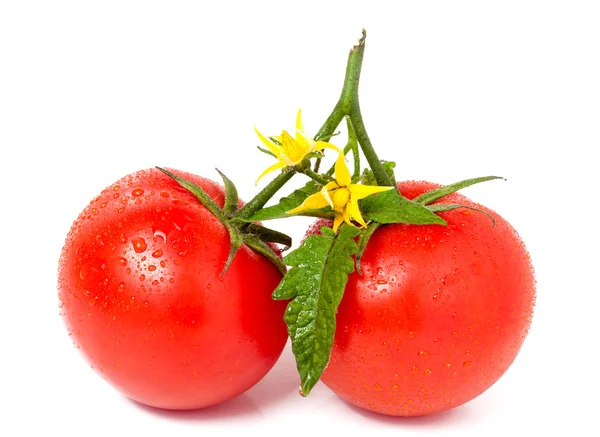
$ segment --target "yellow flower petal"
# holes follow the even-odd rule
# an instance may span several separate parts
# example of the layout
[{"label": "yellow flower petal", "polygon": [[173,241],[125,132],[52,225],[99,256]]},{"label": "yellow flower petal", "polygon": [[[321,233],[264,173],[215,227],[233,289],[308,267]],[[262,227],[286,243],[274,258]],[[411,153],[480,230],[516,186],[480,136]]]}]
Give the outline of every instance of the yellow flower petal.
[{"label": "yellow flower petal", "polygon": [[281,154],[281,148],[271,141],[264,136],[255,126],[254,129],[261,141],[275,156],[279,158]]},{"label": "yellow flower petal", "polygon": [[338,156],[335,166],[335,178],[340,186],[345,187],[349,186],[351,183],[351,178],[350,173],[346,164],[344,155],[341,152]]},{"label": "yellow flower petal", "polygon": [[327,183],[324,188],[329,191],[336,189],[340,187],[338,183],[334,181],[331,181]]},{"label": "yellow flower petal", "polygon": [[305,155],[307,154],[308,150],[299,143],[295,139],[291,137],[287,131],[282,131],[282,146],[284,158],[288,158],[289,160],[288,165],[295,165],[301,162]]},{"label": "yellow flower petal", "polygon": [[338,229],[344,220],[343,215],[341,214],[336,214],[334,219],[334,223],[333,228],[334,232],[337,232]]},{"label": "yellow flower petal", "polygon": [[285,163],[282,161],[280,161],[275,164],[269,167],[264,171],[261,174],[256,181],[255,184],[258,184],[259,180],[267,174],[277,170],[281,168],[285,167]]},{"label": "yellow flower petal", "polygon": [[372,186],[356,184],[351,184],[349,188],[352,198],[357,200],[362,199],[372,194],[390,190],[395,187],[383,186]]},{"label": "yellow flower petal", "polygon": [[338,152],[340,152],[340,149],[334,145],[327,142],[321,141],[317,141],[315,144],[315,150],[318,151],[322,150],[325,148],[334,150]]},{"label": "yellow flower petal", "polygon": [[330,205],[329,204],[320,191],[310,196],[298,207],[286,212],[286,214],[297,214],[297,213],[309,210],[320,209]]},{"label": "yellow flower petal", "polygon": [[304,127],[302,122],[301,113],[301,109],[299,109],[297,114],[296,121],[296,130],[304,132]]},{"label": "yellow flower petal", "polygon": [[334,204],[329,194],[329,187],[328,189],[327,185],[335,184],[336,186],[338,185],[333,182],[331,182],[322,188],[320,192],[323,197],[331,208],[334,209]]},{"label": "yellow flower petal", "polygon": [[316,149],[315,142],[304,134],[304,132],[300,131],[296,131],[296,140],[300,143],[301,147],[307,151],[306,153],[311,153],[315,151],[316,151]]},{"label": "yellow flower petal", "polygon": [[350,200],[350,191],[344,187],[339,188],[330,192],[333,203],[333,207],[335,211],[344,211],[347,205]]},{"label": "yellow flower petal", "polygon": [[355,221],[359,223],[364,227],[367,225],[362,217],[358,204],[357,199],[353,198],[351,198],[347,205],[346,210],[347,213],[350,218]]}]

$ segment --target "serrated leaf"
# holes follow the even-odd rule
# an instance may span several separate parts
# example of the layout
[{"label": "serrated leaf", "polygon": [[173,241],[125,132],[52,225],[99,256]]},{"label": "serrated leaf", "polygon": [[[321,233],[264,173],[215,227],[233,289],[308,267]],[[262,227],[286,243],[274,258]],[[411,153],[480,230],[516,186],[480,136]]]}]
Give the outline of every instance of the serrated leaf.
[{"label": "serrated leaf", "polygon": [[320,190],[321,186],[314,181],[310,181],[304,186],[294,191],[289,195],[280,199],[279,203],[275,205],[261,209],[251,217],[240,219],[245,221],[252,222],[288,217],[286,213],[302,204],[306,198]]},{"label": "serrated leaf", "polygon": [[344,224],[335,234],[331,228],[321,227],[322,235],[313,235],[308,237],[302,245],[284,258],[284,262],[291,267],[273,294],[273,298],[279,300],[292,299],[287,308],[284,317],[292,343],[292,350],[296,358],[297,367],[301,378],[301,393],[306,397],[318,381],[329,361],[335,333],[336,315],[350,273],[354,272],[354,261],[352,257],[358,249],[355,239],[359,232],[357,228]]},{"label": "serrated leaf", "polygon": [[503,179],[502,177],[494,176],[487,176],[485,177],[481,177],[464,180],[459,182],[431,190],[421,195],[414,199],[415,202],[425,205],[427,205],[448,195],[462,189],[475,184],[496,179]]},{"label": "serrated leaf", "polygon": [[423,225],[428,224],[435,224],[446,225],[445,220],[438,216],[423,205],[407,199],[400,195],[394,189],[380,193],[375,194],[359,201],[360,208],[362,215],[365,220],[371,220],[382,224],[397,223],[402,223]]}]

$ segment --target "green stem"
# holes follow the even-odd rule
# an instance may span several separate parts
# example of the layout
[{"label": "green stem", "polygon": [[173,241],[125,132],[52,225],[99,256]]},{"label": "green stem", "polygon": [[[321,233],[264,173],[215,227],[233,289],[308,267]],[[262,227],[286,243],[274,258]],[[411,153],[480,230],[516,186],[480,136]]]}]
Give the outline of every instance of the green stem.
[{"label": "green stem", "polygon": [[340,99],[327,119],[316,135],[314,136],[315,141],[329,141],[332,136],[346,114],[342,108],[342,102],[341,97]]},{"label": "green stem", "polygon": [[316,139],[325,141],[329,140],[337,127],[346,115],[349,116],[355,130],[356,136],[363,152],[372,170],[378,184],[382,186],[394,186],[393,182],[388,176],[371,143],[366,131],[362,117],[359,104],[358,91],[365,46],[366,32],[363,28],[362,36],[357,44],[352,49],[349,54],[346,70],[343,88],[339,99],[332,112],[315,137]]},{"label": "green stem", "polygon": [[307,169],[295,169],[300,173],[302,173],[322,185],[325,185],[331,181],[332,179],[320,175],[309,168],[305,168]]},{"label": "green stem", "polygon": [[355,131],[351,121],[349,117],[346,118],[347,123],[348,137],[348,141],[347,145],[344,150],[346,153],[346,149],[351,148],[353,155],[354,166],[354,170],[352,178],[357,178],[360,174],[360,159],[357,139]]},{"label": "green stem", "polygon": [[362,151],[372,170],[378,185],[383,186],[394,186],[393,182],[387,174],[383,165],[376,153],[366,131],[358,103],[358,101],[353,106],[349,116],[355,130],[356,136],[361,147]]},{"label": "green stem", "polygon": [[247,218],[252,216],[266,204],[296,173],[295,169],[288,168],[283,171],[252,199],[241,208],[236,215],[236,218]]}]

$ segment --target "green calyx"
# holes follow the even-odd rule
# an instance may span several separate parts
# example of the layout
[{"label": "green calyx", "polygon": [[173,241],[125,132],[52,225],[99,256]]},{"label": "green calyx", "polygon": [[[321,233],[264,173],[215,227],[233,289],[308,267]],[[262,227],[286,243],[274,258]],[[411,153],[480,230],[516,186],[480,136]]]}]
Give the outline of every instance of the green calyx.
[{"label": "green calyx", "polygon": [[[218,170],[217,171],[222,177],[226,190],[224,207],[222,208],[198,185],[160,167],[155,167],[173,179],[180,185],[194,195],[200,203],[206,207],[228,230],[230,237],[230,252],[220,275],[225,274],[240,247],[245,244],[264,256],[275,265],[283,275],[287,270],[277,253],[269,243],[276,243],[290,248],[292,241],[290,237],[280,232],[265,227],[256,223],[249,223],[241,218],[246,214],[254,212],[247,208],[238,208],[239,203],[237,189],[231,180]],[[261,208],[264,204],[260,205],[261,201],[255,201],[255,207]],[[286,179],[280,178],[279,183]]]}]

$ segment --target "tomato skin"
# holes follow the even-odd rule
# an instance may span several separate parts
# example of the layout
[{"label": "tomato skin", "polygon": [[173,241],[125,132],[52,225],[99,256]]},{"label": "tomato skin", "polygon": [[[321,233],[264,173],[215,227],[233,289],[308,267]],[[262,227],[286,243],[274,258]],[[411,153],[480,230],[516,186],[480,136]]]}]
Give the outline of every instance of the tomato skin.
[{"label": "tomato skin", "polygon": [[[483,209],[495,218],[496,227],[484,213],[465,209],[440,213],[449,226],[386,225],[379,228],[370,239],[361,261],[362,274],[351,274],[338,312],[336,334],[330,362],[321,380],[342,398],[362,408],[392,416],[418,416],[446,410],[464,403],[479,395],[500,378],[517,356],[530,326],[535,298],[535,281],[528,252],[514,229],[496,213],[456,193],[443,199],[440,203],[459,203]],[[405,182],[399,184],[401,194],[413,198],[437,186],[426,182]],[[317,233],[316,226],[308,232]]]},{"label": "tomato skin", "polygon": [[[228,232],[223,225],[188,192],[160,171],[151,168],[128,175],[106,189],[86,207],[72,226],[60,257],[58,286],[61,312],[73,341],[96,371],[112,385],[130,398],[151,406],[169,409],[192,409],[210,406],[235,397],[253,386],[271,369],[283,350],[287,337],[283,316],[286,302],[272,301],[271,296],[282,276],[273,264],[244,245],[236,255],[227,272],[221,276],[230,247]],[[224,189],[210,180],[186,173],[173,171],[201,186],[222,207],[224,199]]]}]

